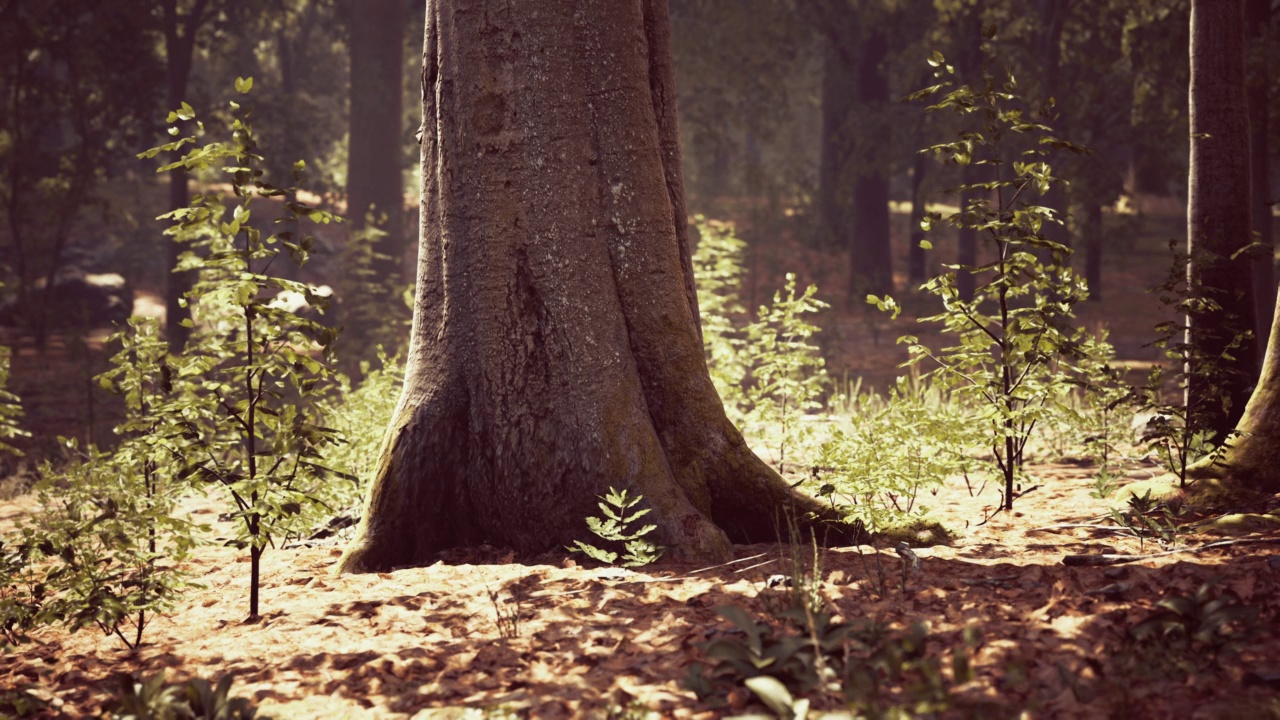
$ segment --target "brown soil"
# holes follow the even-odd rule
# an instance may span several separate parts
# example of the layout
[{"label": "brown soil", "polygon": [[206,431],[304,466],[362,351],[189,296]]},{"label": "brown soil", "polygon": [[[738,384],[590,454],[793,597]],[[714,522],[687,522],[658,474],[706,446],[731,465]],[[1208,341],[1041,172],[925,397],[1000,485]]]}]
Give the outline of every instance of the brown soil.
[{"label": "brown soil", "polygon": [[[665,563],[638,571],[579,566],[567,555],[524,562],[483,547],[426,567],[379,574],[334,577],[338,546],[267,551],[264,560],[264,617],[246,623],[248,556],[214,545],[199,551],[191,567],[206,587],[191,591],[178,611],[149,627],[142,650],[131,654],[116,640],[88,630],[72,635],[50,628],[0,663],[0,688],[27,688],[54,708],[38,717],[74,717],[95,713],[115,687],[117,672],[166,673],[173,679],[236,674],[235,692],[256,699],[271,717],[449,717],[467,707],[504,707],[530,718],[606,717],[609,708],[637,703],[663,717],[715,718],[748,708],[749,694],[739,688],[715,708],[679,685],[691,662],[705,661],[697,645],[732,628],[714,608],[735,603],[763,616],[776,591],[764,588],[765,577],[788,572],[776,546],[736,546],[736,563],[709,569]],[[957,536],[953,544],[920,549],[922,574],[902,588],[900,559],[890,549],[840,548],[825,552],[822,592],[844,619],[873,619],[897,626],[926,620],[943,645],[958,645],[960,630],[972,623],[984,634],[975,683],[960,688],[963,699],[994,698],[1011,710],[1029,709],[1032,717],[1274,717],[1280,693],[1264,686],[1246,686],[1245,671],[1266,675],[1280,670],[1280,641],[1272,631],[1280,614],[1280,569],[1274,559],[1279,545],[1262,542],[1174,555],[1108,568],[1065,568],[1064,554],[1155,552],[1100,520],[1106,503],[1089,495],[1091,469],[1059,464],[1037,468],[1045,483],[1019,498],[1013,514],[995,513],[999,499],[994,483],[975,497],[959,482],[930,499],[936,517]],[[1097,669],[1125,633],[1164,597],[1190,594],[1211,578],[1259,611],[1263,625],[1240,658],[1221,659],[1190,679],[1101,677]],[[497,615],[519,612],[517,636],[501,638]],[[30,501],[0,505],[0,519],[30,509]],[[876,557],[886,570],[886,593],[879,594]],[[1151,476],[1149,467],[1130,474],[1130,481]],[[210,519],[217,510],[206,505],[195,510]],[[1187,546],[1218,538],[1188,537]],[[1066,522],[1096,527],[1051,527]],[[1079,698],[1067,682],[1079,683]]]}]

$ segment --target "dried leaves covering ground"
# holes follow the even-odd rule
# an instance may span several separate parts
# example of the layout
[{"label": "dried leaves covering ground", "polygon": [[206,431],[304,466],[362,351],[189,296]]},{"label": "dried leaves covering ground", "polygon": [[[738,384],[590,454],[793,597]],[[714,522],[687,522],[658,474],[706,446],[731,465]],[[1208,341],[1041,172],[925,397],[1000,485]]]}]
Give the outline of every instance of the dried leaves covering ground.
[{"label": "dried leaves covering ground", "polygon": [[[679,684],[690,663],[701,660],[698,644],[731,627],[714,609],[732,603],[764,615],[764,578],[785,571],[776,546],[737,546],[738,562],[711,569],[667,563],[641,572],[577,566],[568,554],[523,564],[490,549],[469,550],[429,567],[372,575],[332,576],[338,547],[269,550],[264,558],[264,617],[246,624],[248,560],[229,548],[206,547],[195,562],[205,588],[192,591],[181,609],[148,629],[148,644],[135,655],[89,630],[73,635],[51,630],[0,662],[0,690],[25,686],[53,704],[48,716],[84,716],[98,712],[121,672],[168,672],[172,679],[236,673],[234,693],[255,698],[271,717],[455,717],[465,708],[504,708],[531,718],[610,717],[611,708],[650,708],[660,717],[713,718],[752,708],[748,692],[733,692],[718,709],[700,702]],[[1259,610],[1262,623],[1275,626],[1280,615],[1280,545],[1254,542],[1110,567],[1065,567],[1064,554],[1141,551],[1137,540],[1105,529],[1048,526],[1100,523],[1105,503],[1089,496],[1089,469],[1058,466],[1040,469],[1044,484],[1018,500],[1014,514],[992,513],[999,497],[993,487],[973,498],[964,487],[946,489],[930,501],[936,516],[958,535],[952,545],[920,549],[923,573],[902,589],[898,557],[886,548],[879,551],[888,577],[888,594],[880,595],[871,547],[827,550],[822,590],[841,616],[902,624],[927,620],[941,643],[958,642],[965,625],[979,626],[986,641],[976,657],[978,679],[961,690],[1035,717],[1275,717],[1280,692],[1261,681],[1280,671],[1280,643],[1271,627],[1262,627],[1241,656],[1212,663],[1210,670],[1180,682],[1141,674],[1108,678],[1098,675],[1125,629],[1147,616],[1162,597],[1191,594],[1210,578]],[[517,616],[516,637],[504,638],[499,626]],[[0,517],[26,507],[21,502],[0,507]]]}]

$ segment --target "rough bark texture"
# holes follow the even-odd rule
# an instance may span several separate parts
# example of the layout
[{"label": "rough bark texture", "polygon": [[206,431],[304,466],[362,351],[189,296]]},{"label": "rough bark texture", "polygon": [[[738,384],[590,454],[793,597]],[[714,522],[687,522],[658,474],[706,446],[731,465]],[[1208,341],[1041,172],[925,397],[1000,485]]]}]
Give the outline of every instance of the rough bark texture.
[{"label": "rough bark texture", "polygon": [[387,257],[374,265],[380,277],[399,271],[408,245],[404,225],[402,74],[404,65],[404,44],[405,6],[403,0],[361,0],[348,3],[349,49],[351,76],[349,99],[348,215],[353,233],[365,227],[365,218],[372,207],[376,216],[386,216],[377,226],[387,233],[376,250]]},{"label": "rough bark texture", "polygon": [[[1280,492],[1280,328],[1273,323],[1259,381],[1236,428],[1240,434],[1232,442],[1224,462],[1215,465],[1203,464],[1191,475],[1202,479],[1217,478],[1226,480],[1229,488],[1268,492]],[[1280,312],[1272,312],[1275,321],[1280,321]]]},{"label": "rough bark texture", "polygon": [[1248,0],[1249,56],[1249,83],[1248,90],[1251,161],[1251,195],[1252,229],[1261,248],[1253,254],[1253,269],[1257,346],[1263,353],[1268,345],[1276,290],[1271,185],[1269,91],[1271,81],[1269,63],[1269,41],[1272,12],[1270,0]]},{"label": "rough bark texture", "polygon": [[[1245,81],[1244,0],[1193,0],[1191,13],[1190,154],[1188,220],[1189,284],[1193,291],[1217,303],[1222,309],[1190,313],[1188,337],[1197,358],[1219,358],[1238,334],[1253,330],[1255,313],[1251,262],[1236,255],[1252,242],[1250,223],[1249,126]],[[1251,340],[1232,353],[1234,358],[1192,368],[1188,392],[1189,422],[1222,437],[1237,425],[1258,374],[1256,348]]]},{"label": "rough bark texture", "polygon": [[484,542],[531,554],[587,537],[584,516],[597,513],[595,497],[614,485],[642,494],[658,529],[652,538],[677,557],[714,561],[730,555],[729,541],[776,540],[782,510],[793,501],[801,512],[821,512],[819,503],[795,496],[771,469],[755,457],[726,418],[707,373],[701,342],[684,205],[666,0],[551,0],[535,3],[435,0],[428,4],[425,48],[422,219],[415,314],[404,389],[388,434],[359,534],[340,564],[347,571],[371,571],[426,562],[446,547]]}]

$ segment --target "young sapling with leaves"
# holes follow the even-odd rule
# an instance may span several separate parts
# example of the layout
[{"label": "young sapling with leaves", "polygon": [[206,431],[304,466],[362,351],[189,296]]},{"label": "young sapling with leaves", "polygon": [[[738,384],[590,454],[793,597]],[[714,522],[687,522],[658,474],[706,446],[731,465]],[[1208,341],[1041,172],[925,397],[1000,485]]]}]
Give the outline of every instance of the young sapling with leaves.
[{"label": "young sapling with leaves", "polygon": [[[147,158],[193,146],[180,160],[160,168],[159,173],[181,168],[189,173],[222,173],[236,200],[229,221],[222,221],[224,196],[217,190],[195,195],[190,205],[161,216],[175,222],[169,233],[179,237],[197,236],[192,248],[182,254],[178,270],[197,272],[199,279],[188,296],[197,324],[184,352],[182,380],[192,383],[194,400],[183,418],[195,439],[184,459],[183,475],[224,490],[235,507],[231,515],[240,528],[233,544],[250,551],[250,618],[259,616],[260,560],[267,546],[315,527],[322,512],[334,510],[335,480],[355,480],[326,467],[323,451],[338,441],[336,432],[320,424],[315,406],[331,377],[331,351],[337,331],[301,312],[271,302],[280,293],[289,292],[305,298],[307,306],[322,313],[328,301],[309,285],[280,276],[285,264],[305,265],[314,247],[316,238],[302,231],[303,222],[332,223],[340,218],[298,201],[297,188],[280,188],[264,181],[265,165],[249,122],[250,112],[238,102],[230,102],[230,139],[198,146],[196,137],[184,137],[141,154]],[[194,110],[186,104],[169,116],[170,122],[195,120]],[[236,79],[236,89],[242,96],[252,89],[252,79]],[[305,165],[300,161],[294,165],[294,182],[301,181]],[[263,212],[279,212],[271,223],[260,222]]]},{"label": "young sapling with leaves", "polygon": [[[1058,181],[1046,160],[1055,149],[1083,150],[1054,136],[1049,126],[1030,120],[1017,98],[1014,79],[998,82],[986,63],[979,85],[957,84],[954,68],[936,51],[930,60],[939,83],[908,96],[911,100],[936,99],[929,112],[953,112],[966,124],[956,140],[925,149],[949,162],[972,169],[981,179],[958,188],[972,198],[965,207],[945,216],[929,212],[923,222],[926,230],[940,224],[977,231],[995,260],[975,266],[953,264],[922,287],[942,300],[943,312],[920,321],[941,324],[943,333],[955,338],[954,344],[936,351],[913,336],[898,338],[910,351],[909,365],[927,360],[935,364],[933,379],[972,399],[988,429],[987,441],[998,473],[1004,481],[1003,508],[1011,511],[1017,486],[1022,482],[1024,451],[1038,424],[1053,411],[1051,404],[1070,377],[1063,361],[1076,357],[1084,332],[1074,327],[1073,306],[1086,296],[1085,283],[1064,263],[1070,249],[1045,237],[1044,225],[1062,222],[1055,211],[1033,202]],[[868,301],[897,316],[901,309],[892,298],[869,296]],[[957,279],[962,275],[972,276],[975,288],[972,299],[963,298]],[[994,39],[994,27],[983,30],[986,41]]]}]

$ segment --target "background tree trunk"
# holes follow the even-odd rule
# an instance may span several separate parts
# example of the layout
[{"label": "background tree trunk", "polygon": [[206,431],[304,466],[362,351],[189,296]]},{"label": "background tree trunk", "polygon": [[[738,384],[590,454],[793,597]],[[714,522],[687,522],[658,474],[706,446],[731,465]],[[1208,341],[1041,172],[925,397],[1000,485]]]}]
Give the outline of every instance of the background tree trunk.
[{"label": "background tree trunk", "polygon": [[923,191],[924,178],[927,172],[927,160],[924,153],[916,153],[913,165],[911,191],[911,208],[909,224],[908,278],[913,287],[921,284],[928,278],[926,252],[919,244],[925,238],[925,232],[921,226],[926,210],[926,201]]},{"label": "background tree trunk", "polygon": [[1188,394],[1188,421],[1195,427],[1209,430],[1220,439],[1234,427],[1244,411],[1257,371],[1257,354],[1252,339],[1233,352],[1227,349],[1238,335],[1255,329],[1252,262],[1236,255],[1252,242],[1250,219],[1249,127],[1245,77],[1244,0],[1192,0],[1191,18],[1189,111],[1191,132],[1188,212],[1188,281],[1192,293],[1215,302],[1221,307],[1188,313],[1188,338],[1195,359],[1190,372]]},{"label": "background tree trunk", "polygon": [[354,233],[365,227],[366,216],[372,207],[376,216],[386,216],[377,225],[386,235],[375,250],[386,257],[374,263],[380,279],[400,271],[407,246],[404,222],[403,142],[403,88],[405,7],[403,0],[350,0],[347,7],[351,79],[350,88],[348,177],[347,181],[349,228]]},{"label": "background tree trunk", "polygon": [[[194,52],[195,38],[205,19],[208,8],[208,0],[196,0],[186,14],[179,13],[178,0],[163,0],[162,7],[167,71],[168,109],[177,109],[185,99]],[[190,272],[174,272],[183,248],[171,238],[166,238],[167,267],[169,271],[165,291],[166,321],[166,336],[171,348],[178,352],[185,344],[190,331],[181,323],[191,317],[189,309],[181,302],[194,283],[194,274]],[[169,210],[186,207],[190,202],[186,172],[180,168],[169,172]]]},{"label": "background tree trunk", "polygon": [[818,237],[821,243],[839,247],[852,247],[852,181],[855,176],[852,167],[854,151],[851,121],[858,99],[856,66],[851,59],[851,48],[838,48],[833,40],[827,39],[824,55],[821,105],[822,121],[818,198],[820,225],[818,229]]},{"label": "background tree trunk", "polygon": [[1271,185],[1269,98],[1270,77],[1269,58],[1269,41],[1272,12],[1271,0],[1248,0],[1247,8],[1249,33],[1248,99],[1249,107],[1252,229],[1260,246],[1259,252],[1252,253],[1256,322],[1257,346],[1263,353],[1268,345],[1276,290]]},{"label": "background tree trunk", "polygon": [[550,550],[587,536],[584,517],[596,513],[596,497],[612,485],[641,493],[657,527],[653,539],[681,559],[714,560],[729,556],[729,540],[776,540],[784,506],[822,514],[821,504],[798,496],[748,448],[725,414],[707,373],[701,341],[684,203],[666,0],[557,0],[515,4],[469,0],[442,0],[429,4],[425,46],[422,220],[416,305],[405,383],[359,532],[340,565],[346,571],[368,571],[420,563],[450,546],[487,542],[528,554]]},{"label": "background tree trunk", "polygon": [[[963,227],[957,230],[958,242],[957,263],[966,267],[977,267],[977,238],[976,231],[971,227]],[[964,269],[959,269],[956,274],[957,288],[960,298],[967,301],[973,299],[976,291],[976,278],[972,273]],[[966,165],[961,168],[961,185],[968,185],[974,183],[974,175],[971,165]],[[965,210],[973,199],[972,193],[968,191],[962,191],[959,196],[959,201],[961,212]]]},{"label": "background tree trunk", "polygon": [[859,125],[856,159],[858,165],[854,193],[853,244],[851,248],[851,283],[848,301],[851,307],[859,306],[867,293],[885,295],[893,292],[892,257],[890,244],[889,173],[883,149],[889,142],[889,124],[880,122],[889,102],[889,85],[882,66],[888,54],[887,36],[882,32],[873,32],[862,45],[858,64],[858,111],[866,118]]}]

